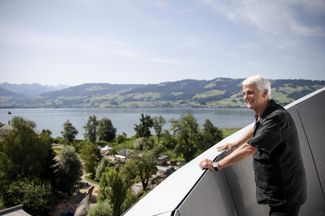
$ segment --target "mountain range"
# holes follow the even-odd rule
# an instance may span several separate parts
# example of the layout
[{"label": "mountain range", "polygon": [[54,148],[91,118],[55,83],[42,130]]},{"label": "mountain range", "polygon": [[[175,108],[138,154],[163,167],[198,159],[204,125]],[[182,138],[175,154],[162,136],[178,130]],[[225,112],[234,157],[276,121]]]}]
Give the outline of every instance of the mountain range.
[{"label": "mountain range", "polygon": [[[0,84],[0,108],[89,108],[130,107],[135,108],[140,107],[159,108],[157,107],[171,108],[194,107],[240,107],[244,106],[241,90],[241,83],[243,79],[218,78],[211,80],[194,80],[190,79],[171,82],[165,82],[157,84],[120,84],[98,83],[88,83],[70,87],[68,86],[45,86],[38,84],[16,84],[4,83]],[[282,79],[271,80],[272,92],[272,97],[281,104],[285,105],[318,89],[325,87],[325,80]]]}]

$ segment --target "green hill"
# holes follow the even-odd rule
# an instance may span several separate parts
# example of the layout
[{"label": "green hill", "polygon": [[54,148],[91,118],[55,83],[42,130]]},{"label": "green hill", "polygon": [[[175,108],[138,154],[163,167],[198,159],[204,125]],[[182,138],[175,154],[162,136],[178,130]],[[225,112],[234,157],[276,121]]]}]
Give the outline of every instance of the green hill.
[{"label": "green hill", "polygon": [[[53,91],[41,94],[41,96],[25,98],[20,95],[10,94],[10,99],[5,100],[1,96],[0,107],[61,107],[65,108],[70,107],[150,107],[154,108],[159,107],[171,107],[175,108],[186,107],[240,107],[244,106],[241,90],[241,83],[243,79],[218,78],[211,80],[185,80],[155,84],[140,85],[134,84],[89,83],[67,88],[57,91]],[[271,80],[272,90],[272,97],[281,104],[285,105],[318,89],[325,87],[325,81],[317,80],[300,80],[280,79],[278,80]],[[9,90],[5,90],[9,94]]]}]

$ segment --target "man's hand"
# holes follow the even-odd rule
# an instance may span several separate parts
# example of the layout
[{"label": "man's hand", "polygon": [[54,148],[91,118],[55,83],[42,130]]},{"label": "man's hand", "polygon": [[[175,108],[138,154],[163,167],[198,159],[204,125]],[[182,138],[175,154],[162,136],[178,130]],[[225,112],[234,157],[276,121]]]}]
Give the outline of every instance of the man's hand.
[{"label": "man's hand", "polygon": [[213,169],[213,161],[208,159],[205,159],[201,161],[199,165],[201,169]]},{"label": "man's hand", "polygon": [[217,151],[221,152],[222,151],[231,151],[235,149],[236,148],[236,144],[234,143],[227,143],[223,145],[222,145],[218,147],[217,146]]},{"label": "man's hand", "polygon": [[[234,150],[228,155],[219,161],[218,161],[217,165],[217,169],[220,170],[225,168],[246,158],[251,155],[255,154],[257,150],[256,148],[247,143],[240,145],[239,147]],[[201,169],[210,169],[210,170],[214,169],[214,162],[208,159],[205,159],[201,161],[199,165]],[[238,147],[236,146],[232,146],[232,148]],[[228,144],[224,145],[227,146],[227,145]],[[226,146],[225,149],[227,149]]]},{"label": "man's hand", "polygon": [[253,127],[249,127],[246,132],[237,140],[233,142],[224,144],[224,145],[217,147],[217,150],[220,151],[232,151],[238,148],[242,145],[248,142],[253,136]]}]

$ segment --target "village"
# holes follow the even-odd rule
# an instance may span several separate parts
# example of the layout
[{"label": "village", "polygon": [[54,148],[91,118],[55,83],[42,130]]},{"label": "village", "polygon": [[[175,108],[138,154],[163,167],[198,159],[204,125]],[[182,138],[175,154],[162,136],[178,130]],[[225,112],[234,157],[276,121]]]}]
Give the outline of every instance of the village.
[{"label": "village", "polygon": [[[105,208],[112,212],[112,215],[120,215],[166,178],[198,154],[223,138],[222,132],[207,119],[201,129],[193,115],[189,114],[183,116],[179,119],[172,122],[173,130],[163,129],[165,121],[162,117],[154,117],[142,114],[140,118],[140,123],[135,125],[136,136],[128,137],[124,134],[116,134],[116,130],[108,118],[104,118],[97,120],[96,116],[89,116],[88,122],[84,127],[85,131],[83,140],[77,140],[75,137],[78,131],[68,119],[63,125],[62,137],[52,138],[50,130],[35,131],[35,123],[21,117],[13,117],[12,121],[2,125],[0,129],[1,139],[0,145],[5,149],[15,146],[20,146],[21,151],[11,151],[7,153],[12,159],[16,165],[26,177],[11,180],[29,188],[28,182],[38,182],[40,192],[44,196],[32,201],[44,203],[35,207],[30,205],[31,201],[27,198],[21,199],[16,196],[8,198],[8,193],[2,194],[2,204],[13,206],[23,204],[23,209],[30,215],[42,215],[46,214],[54,216],[75,215],[88,215]],[[44,166],[39,174],[24,171],[26,164],[21,163],[29,163],[31,168],[40,165]],[[4,176],[3,181],[9,183],[9,188],[15,187],[11,190],[17,190],[15,185],[9,181],[11,177]],[[24,157],[34,157],[39,159],[32,161],[25,161]],[[24,160],[16,160],[19,156]],[[6,173],[16,172],[14,169]],[[30,193],[26,190],[22,195]],[[16,139],[16,137],[23,137],[23,139]],[[115,202],[114,198],[120,200]],[[47,177],[43,177],[46,172]]]}]

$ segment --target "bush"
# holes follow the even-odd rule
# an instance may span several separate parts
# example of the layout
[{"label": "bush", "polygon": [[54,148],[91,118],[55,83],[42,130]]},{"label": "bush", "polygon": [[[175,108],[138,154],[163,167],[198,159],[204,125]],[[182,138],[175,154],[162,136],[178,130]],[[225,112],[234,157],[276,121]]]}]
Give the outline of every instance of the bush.
[{"label": "bush", "polygon": [[153,148],[154,144],[154,141],[151,139],[144,137],[139,137],[141,138],[137,138],[134,142],[134,148],[137,150],[141,151],[145,150],[149,150]]},{"label": "bush", "polygon": [[23,204],[24,208],[29,214],[36,215],[45,215],[46,213],[47,207],[49,203],[49,199],[51,194],[51,186],[49,182],[42,181],[36,178],[31,179],[25,178],[11,183],[6,190],[6,195],[3,200],[5,202],[5,206],[12,206],[20,204]]},{"label": "bush", "polygon": [[126,142],[127,137],[126,133],[122,133],[124,134],[119,134],[116,138],[116,143],[119,144],[124,142],[125,140]]},{"label": "bush", "polygon": [[101,201],[103,202],[98,202],[97,204],[90,208],[88,213],[87,216],[112,216],[112,210],[108,201]]}]

